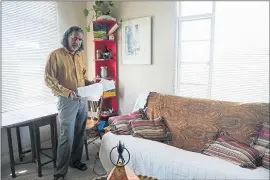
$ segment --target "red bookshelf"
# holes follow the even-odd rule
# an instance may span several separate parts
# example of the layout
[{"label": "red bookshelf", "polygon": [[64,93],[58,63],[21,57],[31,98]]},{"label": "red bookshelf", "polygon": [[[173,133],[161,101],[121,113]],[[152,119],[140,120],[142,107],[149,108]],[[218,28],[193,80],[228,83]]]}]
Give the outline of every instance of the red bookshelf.
[{"label": "red bookshelf", "polygon": [[[118,84],[117,63],[117,45],[116,41],[117,39],[117,35],[116,31],[112,34],[115,38],[113,40],[109,40],[109,36],[108,34],[109,30],[117,23],[115,21],[107,20],[94,20],[93,23],[105,24],[106,26],[106,32],[107,38],[103,39],[94,37],[93,44],[94,42],[94,49],[95,57],[94,55],[95,73],[95,77],[97,82],[101,80],[103,78],[109,80],[114,80],[115,82],[116,87],[115,91],[111,92],[104,92],[103,97],[103,110],[106,111],[109,109],[113,109],[113,112],[109,114],[107,113],[101,114],[101,117],[106,120],[107,119],[112,116],[114,116],[118,114],[118,96],[117,92],[118,88]],[[107,67],[107,76],[102,78],[101,73],[101,67],[105,67],[103,66]],[[111,59],[104,58],[102,54],[103,53],[104,53],[106,49],[108,49],[111,55]],[[103,52],[101,53],[96,53],[98,52],[96,51]],[[98,57],[98,54],[100,56],[102,57]]]}]

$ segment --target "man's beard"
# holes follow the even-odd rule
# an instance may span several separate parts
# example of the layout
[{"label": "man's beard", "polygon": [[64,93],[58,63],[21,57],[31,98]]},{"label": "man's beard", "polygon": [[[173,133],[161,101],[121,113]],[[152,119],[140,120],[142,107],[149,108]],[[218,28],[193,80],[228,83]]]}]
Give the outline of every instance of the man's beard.
[{"label": "man's beard", "polygon": [[80,46],[71,46],[71,50],[73,51],[77,51],[78,50]]}]

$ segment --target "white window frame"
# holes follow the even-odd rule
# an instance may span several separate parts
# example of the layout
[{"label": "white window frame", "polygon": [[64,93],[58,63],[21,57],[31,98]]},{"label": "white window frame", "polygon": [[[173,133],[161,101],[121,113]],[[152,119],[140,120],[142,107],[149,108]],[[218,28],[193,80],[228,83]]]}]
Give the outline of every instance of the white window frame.
[{"label": "white window frame", "polygon": [[[213,65],[214,45],[214,34],[215,28],[214,30],[215,24],[215,3],[216,2],[212,1],[212,13],[203,14],[197,15],[181,16],[181,11],[180,13],[181,6],[181,2],[178,1],[176,6],[177,10],[177,15],[176,36],[176,52],[175,54],[176,58],[175,67],[175,71],[174,90],[174,94],[177,94],[181,87],[181,84],[192,84],[190,83],[181,83],[181,77],[179,74],[179,70],[181,69],[181,65],[184,64],[181,59],[179,55],[181,54],[181,25],[180,27],[181,22],[185,22],[189,21],[198,20],[210,19],[211,21],[210,48],[209,52],[210,54],[208,63],[209,67],[209,74],[207,88],[207,97],[209,98],[211,97],[212,77]],[[192,62],[192,64],[202,64],[200,63]],[[199,84],[194,84],[197,85],[201,85]],[[194,41],[198,41],[200,40],[196,40]]]}]

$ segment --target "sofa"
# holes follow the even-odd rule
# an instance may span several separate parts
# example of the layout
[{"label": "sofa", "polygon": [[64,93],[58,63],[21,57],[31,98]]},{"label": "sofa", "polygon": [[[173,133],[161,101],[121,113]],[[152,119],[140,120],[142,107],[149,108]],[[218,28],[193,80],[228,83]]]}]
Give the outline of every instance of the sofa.
[{"label": "sofa", "polygon": [[[103,137],[99,154],[101,162],[106,171],[109,172],[113,167],[111,160],[115,162],[118,157],[117,151],[111,151],[121,140],[130,153],[130,159],[127,165],[130,168],[137,174],[141,174],[154,177],[160,179],[269,179],[270,174],[269,169],[259,165],[255,168],[245,168],[219,157],[211,156],[201,153],[213,139],[221,130],[227,133],[237,142],[244,144],[248,146],[254,136],[254,132],[258,124],[269,123],[269,103],[242,103],[205,99],[182,97],[152,92],[144,96],[140,96],[140,100],[136,100],[136,104],[143,104],[146,111],[146,115],[150,121],[162,116],[171,134],[171,140],[169,144],[163,143],[156,141],[135,137],[131,135],[119,135],[108,131]],[[126,161],[129,159],[128,153],[124,151],[123,155]]]}]

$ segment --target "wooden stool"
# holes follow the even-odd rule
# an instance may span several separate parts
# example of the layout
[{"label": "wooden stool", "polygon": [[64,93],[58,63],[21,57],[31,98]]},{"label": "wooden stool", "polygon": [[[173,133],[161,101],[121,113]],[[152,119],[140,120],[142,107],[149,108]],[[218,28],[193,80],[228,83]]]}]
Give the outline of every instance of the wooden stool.
[{"label": "wooden stool", "polygon": [[[8,144],[9,151],[10,165],[11,170],[12,178],[15,178],[16,177],[15,170],[15,165],[17,165],[29,163],[34,163],[35,161],[35,153],[34,138],[32,122],[31,121],[27,121],[19,124],[16,124],[5,127],[7,132]],[[24,151],[22,150],[22,146],[20,132],[20,127],[29,127],[30,138],[31,142],[31,149]],[[18,147],[19,161],[21,162],[15,162],[14,157],[13,147],[11,131],[12,128],[16,128],[17,143]],[[23,161],[23,155],[30,152],[32,152],[32,160],[30,161]]]},{"label": "wooden stool", "polygon": [[[41,167],[51,162],[53,162],[54,169],[56,166],[57,146],[57,114],[52,114],[54,115],[45,116],[34,120],[32,123],[34,133],[34,137],[36,156],[36,160],[38,175],[38,177],[42,177],[42,172]],[[46,148],[41,148],[40,137],[40,127],[47,126],[45,125],[50,125],[51,139],[51,143],[52,147]],[[50,158],[52,160],[46,161],[48,162],[41,163],[40,155],[42,154],[45,156]],[[52,149],[52,157],[51,157],[41,151],[46,150],[48,149]]]}]

